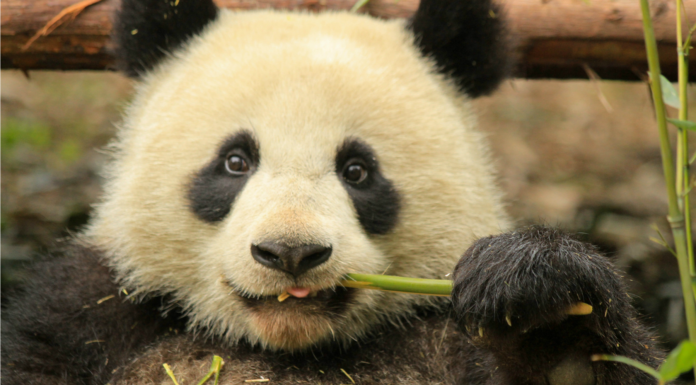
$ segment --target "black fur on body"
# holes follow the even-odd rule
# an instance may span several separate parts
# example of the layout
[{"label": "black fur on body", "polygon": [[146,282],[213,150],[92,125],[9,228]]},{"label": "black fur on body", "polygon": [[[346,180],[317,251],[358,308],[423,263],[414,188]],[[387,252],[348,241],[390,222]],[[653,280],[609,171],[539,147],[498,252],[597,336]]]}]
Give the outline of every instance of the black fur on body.
[{"label": "black fur on body", "polygon": [[112,372],[121,366],[146,346],[185,326],[181,318],[172,312],[166,318],[160,310],[164,303],[162,298],[153,298],[145,303],[133,304],[119,289],[110,270],[104,266],[100,251],[90,247],[75,244],[36,264],[23,290],[10,298],[8,307],[2,314],[2,379],[4,384],[106,384],[112,376]]},{"label": "black fur on body", "polygon": [[[231,349],[182,331],[185,320],[176,310],[176,305],[157,297],[136,305],[118,290],[98,251],[79,245],[69,248],[63,256],[38,264],[34,278],[22,294],[13,298],[3,317],[2,374],[5,384],[137,384],[167,381],[161,364],[169,363],[180,378],[193,382],[206,374],[214,353],[223,357],[226,362],[221,384],[269,377],[274,384],[319,383],[345,383],[349,381],[341,368],[359,384],[392,383],[588,385],[654,384],[654,379],[626,365],[604,362],[589,362],[590,354],[607,353],[628,356],[656,368],[663,356],[650,333],[639,323],[616,270],[593,247],[553,229],[538,227],[480,239],[465,253],[454,273],[453,306],[426,310],[398,326],[386,324],[345,351],[318,347],[302,354],[271,353],[242,342]],[[595,309],[590,316],[565,316],[568,306],[579,301],[589,303]]]}]

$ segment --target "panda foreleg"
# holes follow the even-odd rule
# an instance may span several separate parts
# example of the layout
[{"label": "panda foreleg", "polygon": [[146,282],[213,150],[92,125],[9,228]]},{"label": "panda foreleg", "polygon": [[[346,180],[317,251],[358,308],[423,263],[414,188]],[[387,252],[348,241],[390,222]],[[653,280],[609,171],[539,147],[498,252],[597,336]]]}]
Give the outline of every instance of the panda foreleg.
[{"label": "panda foreleg", "polygon": [[[468,336],[474,346],[492,354],[502,375],[514,384],[585,385],[596,384],[631,385],[654,384],[655,379],[627,365],[607,362],[590,362],[591,354],[607,354],[627,356],[656,368],[664,355],[655,345],[654,338],[637,319],[637,314],[615,268],[589,244],[581,242],[557,230],[544,227],[532,227],[525,230],[512,232],[480,239],[466,251],[455,270],[452,298],[458,323]],[[579,302],[592,305],[591,315],[569,315],[568,310]]]},{"label": "panda foreleg", "polygon": [[102,262],[102,254],[97,250],[88,246],[74,245],[65,248],[61,254],[38,263],[33,267],[32,277],[20,292],[10,298],[8,306],[3,312],[2,337],[2,382],[9,385],[40,384],[105,384],[121,366],[140,350],[180,323],[172,313],[167,319],[161,317],[158,308],[163,305],[161,300],[154,299],[145,303],[137,304],[126,298],[113,281],[113,274]]}]

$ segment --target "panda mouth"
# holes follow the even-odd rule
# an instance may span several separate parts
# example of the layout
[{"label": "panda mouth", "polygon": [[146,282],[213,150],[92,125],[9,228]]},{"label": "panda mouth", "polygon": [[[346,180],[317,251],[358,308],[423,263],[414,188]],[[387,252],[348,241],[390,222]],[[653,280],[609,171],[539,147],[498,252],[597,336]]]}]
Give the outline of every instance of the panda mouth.
[{"label": "panda mouth", "polygon": [[258,295],[242,290],[229,280],[225,280],[226,285],[233,289],[233,293],[237,296],[241,298],[246,306],[252,309],[267,308],[282,309],[287,308],[300,309],[304,308],[309,309],[321,308],[330,313],[341,314],[352,300],[356,289],[339,286],[318,290],[311,290],[303,296],[302,290],[295,290],[303,288],[292,288],[279,295]]}]

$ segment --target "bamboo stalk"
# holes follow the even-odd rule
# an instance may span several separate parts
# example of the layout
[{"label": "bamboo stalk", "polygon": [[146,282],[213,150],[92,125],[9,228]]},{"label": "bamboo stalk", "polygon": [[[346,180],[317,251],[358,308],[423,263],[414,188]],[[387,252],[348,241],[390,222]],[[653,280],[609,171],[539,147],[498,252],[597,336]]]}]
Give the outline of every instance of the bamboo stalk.
[{"label": "bamboo stalk", "polygon": [[[453,286],[453,282],[449,280],[414,278],[397,276],[362,274],[347,274],[345,279],[340,282],[344,287],[363,289],[368,289],[411,294],[441,296],[450,297]],[[593,307],[586,303],[578,302],[565,309],[566,315],[588,315],[592,313]]]},{"label": "bamboo stalk", "polygon": [[[691,226],[691,220],[690,199],[689,195],[690,187],[690,172],[688,141],[688,130],[682,128],[678,128],[677,155],[677,193],[681,203],[680,207],[684,215],[685,230],[690,276],[691,274],[692,289],[696,296],[696,261],[694,255]],[[689,62],[688,57],[690,49],[690,36],[694,30],[688,30],[687,43],[682,35],[683,28],[682,23],[683,19],[682,12],[684,8],[683,0],[676,0],[677,49],[678,57],[678,79],[680,104],[679,111],[679,120],[688,121],[688,95],[687,91],[689,70],[688,66]]]},{"label": "bamboo stalk", "polygon": [[453,284],[450,280],[427,279],[382,275],[360,274],[347,274],[345,280],[341,281],[341,285],[352,288],[382,290],[414,294],[442,296],[450,296]]},{"label": "bamboo stalk", "polygon": [[[677,193],[676,189],[675,170],[672,158],[673,157],[670,145],[660,78],[660,67],[656,41],[649,8],[648,0],[640,0],[646,47],[650,72],[650,84],[653,97],[660,139],[662,160],[669,202],[669,214],[668,219],[672,230],[679,266],[689,337],[692,342],[696,343],[696,308],[688,258],[686,228],[683,214],[679,208]],[[681,8],[679,2],[677,8]]]}]

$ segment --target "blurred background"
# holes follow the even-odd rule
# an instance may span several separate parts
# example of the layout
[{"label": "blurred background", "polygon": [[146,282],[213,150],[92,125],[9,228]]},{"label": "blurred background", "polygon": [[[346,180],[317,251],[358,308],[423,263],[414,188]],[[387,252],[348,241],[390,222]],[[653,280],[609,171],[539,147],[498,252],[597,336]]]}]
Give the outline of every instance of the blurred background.
[{"label": "blurred background", "polygon": [[[624,271],[636,306],[640,308],[649,324],[656,327],[666,347],[686,337],[676,259],[666,249],[650,240],[659,237],[656,228],[670,241],[669,230],[666,220],[667,203],[656,129],[647,85],[642,83],[594,81],[538,81],[512,80],[504,84],[496,94],[475,101],[480,117],[480,128],[488,135],[496,160],[500,186],[506,191],[508,210],[519,225],[543,223],[562,227],[599,246]],[[108,156],[100,150],[113,136],[121,114],[131,97],[133,83],[121,75],[107,72],[30,72],[28,77],[18,71],[1,71],[2,110],[2,298],[22,279],[25,264],[55,244],[56,240],[80,229],[89,218],[91,205],[99,200],[101,182],[99,173]],[[696,88],[691,88],[689,100],[696,101]],[[696,103],[691,102],[692,114],[696,114]]]}]

